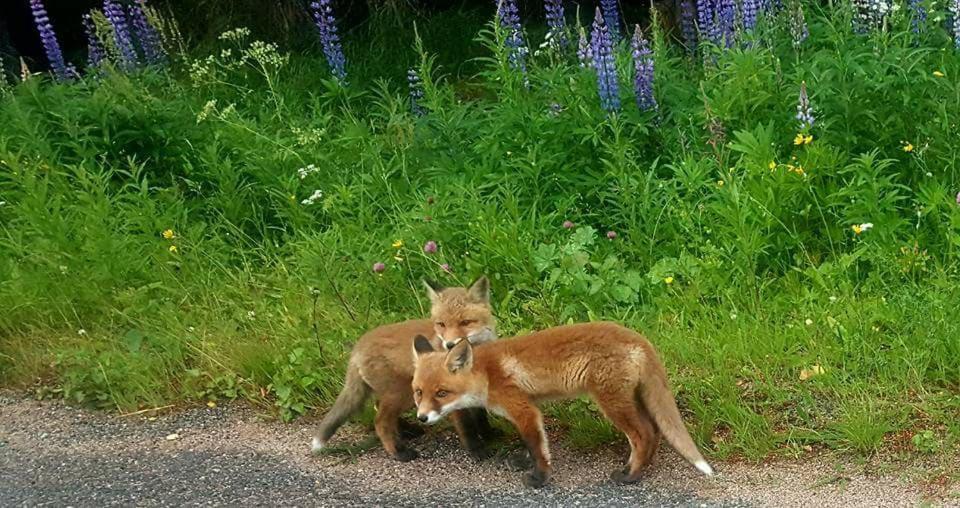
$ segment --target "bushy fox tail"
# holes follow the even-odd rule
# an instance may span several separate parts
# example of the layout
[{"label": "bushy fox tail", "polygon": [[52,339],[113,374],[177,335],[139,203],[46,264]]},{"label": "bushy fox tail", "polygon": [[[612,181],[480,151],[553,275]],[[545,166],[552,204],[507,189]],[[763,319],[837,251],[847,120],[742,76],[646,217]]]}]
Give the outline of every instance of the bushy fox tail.
[{"label": "bushy fox tail", "polygon": [[654,374],[646,378],[638,388],[640,398],[653,418],[657,426],[667,441],[676,451],[699,470],[708,476],[712,476],[714,472],[712,468],[700,453],[685,427],[674,397],[667,384],[665,369],[656,361],[656,365],[649,365],[650,374]]},{"label": "bushy fox tail", "polygon": [[312,441],[312,452],[317,452],[324,448],[330,438],[348,418],[360,410],[371,392],[369,385],[363,380],[357,367],[351,361],[348,365],[343,389],[338,396],[334,404],[325,416],[320,424],[318,431]]}]

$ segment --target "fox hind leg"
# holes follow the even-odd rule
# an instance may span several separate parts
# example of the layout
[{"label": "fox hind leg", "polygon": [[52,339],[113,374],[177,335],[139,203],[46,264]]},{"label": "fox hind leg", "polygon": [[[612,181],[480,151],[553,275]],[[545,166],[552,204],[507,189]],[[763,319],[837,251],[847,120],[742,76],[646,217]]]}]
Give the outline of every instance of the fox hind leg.
[{"label": "fox hind leg", "polygon": [[649,462],[659,441],[655,427],[649,417],[639,411],[631,393],[629,396],[613,396],[607,395],[602,397],[594,396],[594,400],[597,402],[605,416],[620,430],[625,434],[629,442],[631,451],[627,466],[621,470],[614,471],[611,475],[612,480],[622,483],[632,483],[640,480],[642,471]]}]

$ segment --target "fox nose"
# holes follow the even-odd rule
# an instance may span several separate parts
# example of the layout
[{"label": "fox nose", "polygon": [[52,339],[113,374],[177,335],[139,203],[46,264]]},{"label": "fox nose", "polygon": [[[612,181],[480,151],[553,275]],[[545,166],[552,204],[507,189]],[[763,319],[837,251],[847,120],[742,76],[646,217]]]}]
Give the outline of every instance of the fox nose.
[{"label": "fox nose", "polygon": [[418,418],[419,421],[425,423],[428,421],[428,417],[425,415],[419,415]]},{"label": "fox nose", "polygon": [[451,342],[446,342],[444,345],[447,350],[449,350],[453,348],[457,343],[455,342],[449,341]]}]

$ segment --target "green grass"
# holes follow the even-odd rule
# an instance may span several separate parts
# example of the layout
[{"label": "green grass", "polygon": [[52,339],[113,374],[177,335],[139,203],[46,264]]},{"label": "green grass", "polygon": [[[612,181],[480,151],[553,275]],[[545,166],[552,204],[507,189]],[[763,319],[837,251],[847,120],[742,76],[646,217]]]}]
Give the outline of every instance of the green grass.
[{"label": "green grass", "polygon": [[[173,59],[171,66],[59,85],[39,76],[4,91],[0,105],[0,282],[0,383],[116,411],[222,398],[247,398],[287,420],[318,410],[335,399],[352,341],[377,325],[424,315],[428,303],[419,286],[422,276],[460,285],[483,272],[492,278],[495,309],[503,337],[572,321],[614,319],[648,335],[660,352],[694,438],[714,456],[761,457],[823,447],[864,456],[906,442],[909,454],[953,450],[960,436],[960,325],[954,303],[960,300],[960,210],[956,118],[960,117],[960,59],[940,27],[931,27],[915,45],[906,18],[896,14],[888,32],[859,37],[851,33],[845,9],[826,14],[808,5],[811,37],[797,50],[791,45],[785,16],[759,28],[752,47],[689,57],[657,30],[652,32],[660,113],[640,113],[633,104],[628,48],[617,51],[624,109],[612,117],[599,110],[595,77],[566,54],[530,54],[528,89],[476,12],[465,11],[417,21],[419,44],[410,29],[381,18],[347,38],[349,85],[333,83],[319,54],[258,47],[242,35]],[[586,401],[549,408],[574,445],[591,446],[621,439]],[[796,101],[805,80],[818,121],[810,144],[797,145]],[[410,115],[404,73],[415,66],[424,79],[424,118]],[[439,242],[438,254],[422,253],[426,240]],[[375,261],[388,264],[382,276],[371,272]],[[312,204],[301,204],[319,188],[324,195]],[[302,180],[297,169],[316,167]],[[857,235],[852,226],[874,224]]]}]

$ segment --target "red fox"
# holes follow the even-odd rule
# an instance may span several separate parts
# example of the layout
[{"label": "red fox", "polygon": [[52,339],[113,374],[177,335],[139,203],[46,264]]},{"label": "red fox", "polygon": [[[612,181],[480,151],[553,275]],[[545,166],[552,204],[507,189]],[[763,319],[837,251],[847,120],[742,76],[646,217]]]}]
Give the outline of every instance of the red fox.
[{"label": "red fox", "polygon": [[614,323],[599,322],[555,327],[510,340],[500,340],[475,349],[468,341],[462,341],[446,352],[438,352],[423,335],[414,339],[415,371],[412,383],[419,421],[432,424],[454,411],[481,406],[510,420],[516,427],[535,462],[533,470],[525,474],[523,481],[526,486],[539,487],[548,482],[551,472],[551,461],[541,413],[535,404],[548,400],[573,398],[582,394],[590,395],[608,419],[627,436],[631,449],[627,467],[612,474],[614,480],[624,483],[639,481],[642,470],[650,461],[659,444],[661,433],[680,454],[706,475],[713,475],[713,470],[700,453],[685,428],[667,381],[665,370],[650,342],[637,333]]},{"label": "red fox", "polygon": [[[400,413],[414,407],[411,386],[414,368],[414,357],[411,353],[414,336],[431,336],[433,340],[424,340],[438,349],[452,347],[462,339],[472,344],[478,344],[496,339],[495,323],[489,302],[489,280],[482,276],[467,288],[442,288],[432,282],[424,281],[431,304],[431,319],[413,320],[382,326],[366,333],[358,341],[351,352],[343,389],[321,423],[312,443],[312,451],[317,452],[323,449],[330,438],[347,419],[361,409],[371,393],[375,394],[378,400],[375,429],[386,452],[397,460],[408,461],[418,457],[417,452],[403,443],[399,435]],[[452,418],[462,443],[476,458],[483,458],[483,443],[476,437],[489,437],[493,432],[484,410],[473,409],[468,414],[458,413]]]}]

